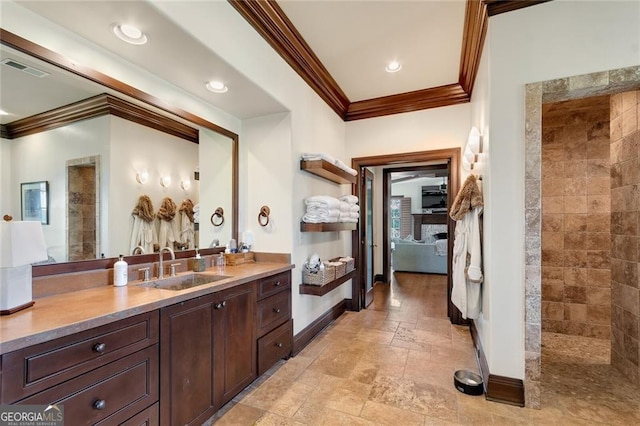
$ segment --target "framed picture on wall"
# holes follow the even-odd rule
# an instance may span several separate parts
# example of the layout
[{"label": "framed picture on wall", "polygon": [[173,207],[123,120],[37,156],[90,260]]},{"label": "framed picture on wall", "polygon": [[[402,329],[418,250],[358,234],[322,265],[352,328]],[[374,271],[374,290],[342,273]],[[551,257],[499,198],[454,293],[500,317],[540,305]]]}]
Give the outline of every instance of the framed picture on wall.
[{"label": "framed picture on wall", "polygon": [[44,225],[49,224],[49,219],[48,206],[49,202],[48,193],[48,181],[41,181],[37,182],[21,183],[21,220],[26,221],[39,221]]}]

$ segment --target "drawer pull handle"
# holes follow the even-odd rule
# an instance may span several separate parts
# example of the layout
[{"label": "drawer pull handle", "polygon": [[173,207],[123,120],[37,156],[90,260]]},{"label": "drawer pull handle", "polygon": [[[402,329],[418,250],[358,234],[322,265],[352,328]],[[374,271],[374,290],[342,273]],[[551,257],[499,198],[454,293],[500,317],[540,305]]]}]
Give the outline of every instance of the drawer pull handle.
[{"label": "drawer pull handle", "polygon": [[272,310],[276,313],[280,313],[281,311],[281,309],[279,308],[275,308]]},{"label": "drawer pull handle", "polygon": [[283,347],[283,343],[276,343],[276,345],[278,348],[282,348]]},{"label": "drawer pull handle", "polygon": [[221,309],[222,305],[221,303],[218,303],[214,304],[214,309]]},{"label": "drawer pull handle", "polygon": [[93,408],[97,410],[104,410],[102,409],[106,408],[106,401],[101,399],[101,400],[94,401]]},{"label": "drawer pull handle", "polygon": [[279,287],[281,284],[280,280],[279,282],[278,280],[275,284],[276,287]]},{"label": "drawer pull handle", "polygon": [[96,343],[93,347],[93,351],[99,353],[104,353],[106,350],[106,344],[104,343]]},{"label": "drawer pull handle", "polygon": [[223,307],[227,306],[226,305],[226,301],[223,301],[221,305]]}]

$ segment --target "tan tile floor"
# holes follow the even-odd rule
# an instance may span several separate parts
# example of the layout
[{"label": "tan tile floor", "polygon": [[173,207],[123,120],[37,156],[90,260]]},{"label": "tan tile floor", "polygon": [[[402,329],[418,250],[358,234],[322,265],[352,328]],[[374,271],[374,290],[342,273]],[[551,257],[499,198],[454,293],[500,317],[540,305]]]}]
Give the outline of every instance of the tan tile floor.
[{"label": "tan tile floor", "polygon": [[[535,424],[545,425],[640,424],[639,390],[631,385],[624,385],[624,378],[608,367],[608,344],[565,338],[559,335],[544,335],[542,410],[533,410],[488,401],[482,396],[465,396],[453,387],[453,373],[459,369],[478,370],[470,334],[466,327],[452,326],[446,317],[446,280],[443,276],[397,273],[391,285],[376,284],[375,301],[369,309],[356,313],[347,311],[294,358],[281,362],[226,405],[212,421],[219,425],[415,425],[450,424],[504,425]],[[575,356],[568,350],[575,346],[581,355]],[[608,390],[596,391],[603,384]]]}]

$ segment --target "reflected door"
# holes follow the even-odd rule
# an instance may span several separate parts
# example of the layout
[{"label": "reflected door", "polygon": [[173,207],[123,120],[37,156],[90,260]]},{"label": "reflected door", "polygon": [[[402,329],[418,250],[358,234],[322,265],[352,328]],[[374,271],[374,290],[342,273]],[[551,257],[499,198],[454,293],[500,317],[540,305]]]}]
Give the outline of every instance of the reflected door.
[{"label": "reflected door", "polygon": [[365,206],[364,225],[365,232],[364,235],[363,246],[361,251],[364,255],[364,263],[366,266],[363,297],[364,295],[363,306],[366,308],[373,300],[374,270],[374,247],[373,220],[374,216],[373,211],[373,185],[374,175],[369,169],[365,169],[364,178],[364,189],[363,194],[364,200],[360,200],[361,206]]}]

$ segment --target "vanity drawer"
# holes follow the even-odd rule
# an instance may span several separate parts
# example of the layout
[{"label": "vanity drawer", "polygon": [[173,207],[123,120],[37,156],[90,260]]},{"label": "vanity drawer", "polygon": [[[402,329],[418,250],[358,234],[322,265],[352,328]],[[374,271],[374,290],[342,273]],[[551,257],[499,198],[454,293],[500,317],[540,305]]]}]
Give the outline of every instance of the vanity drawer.
[{"label": "vanity drawer", "polygon": [[155,403],[155,404],[141,412],[137,414],[133,417],[122,423],[121,422],[121,426],[159,426],[159,403]]},{"label": "vanity drawer", "polygon": [[159,373],[159,354],[158,345],[155,345],[84,374],[20,401],[19,404],[54,404],[63,406],[65,423],[70,425],[117,424],[124,422],[151,405],[158,401],[159,395],[158,377]]},{"label": "vanity drawer", "polygon": [[259,337],[270,331],[287,320],[291,318],[291,293],[288,291],[283,291],[258,302],[258,312],[257,331]]},{"label": "vanity drawer", "polygon": [[143,314],[89,330],[39,344],[2,355],[2,391],[0,403],[11,403],[88,371],[149,346],[158,342],[159,316],[158,310]]},{"label": "vanity drawer", "polygon": [[264,278],[258,281],[258,300],[259,300],[277,293],[286,289],[290,291],[291,285],[291,271],[285,271],[287,272],[280,273],[270,277]]},{"label": "vanity drawer", "polygon": [[293,326],[293,320],[291,319],[275,329],[258,340],[258,375],[261,375],[265,372],[280,359],[289,357],[292,350]]}]

